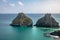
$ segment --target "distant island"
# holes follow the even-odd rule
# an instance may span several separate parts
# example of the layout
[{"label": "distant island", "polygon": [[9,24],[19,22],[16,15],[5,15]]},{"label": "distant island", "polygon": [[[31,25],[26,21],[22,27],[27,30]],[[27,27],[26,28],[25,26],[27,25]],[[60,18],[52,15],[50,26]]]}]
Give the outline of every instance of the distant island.
[{"label": "distant island", "polygon": [[28,17],[22,12],[20,13],[19,13],[15,19],[14,19],[10,25],[13,26],[32,26],[33,24],[32,19],[31,19]]},{"label": "distant island", "polygon": [[39,19],[38,20],[35,25],[35,26],[40,27],[59,27],[59,23],[51,16],[52,15],[48,13],[46,14],[45,15],[45,16]]}]

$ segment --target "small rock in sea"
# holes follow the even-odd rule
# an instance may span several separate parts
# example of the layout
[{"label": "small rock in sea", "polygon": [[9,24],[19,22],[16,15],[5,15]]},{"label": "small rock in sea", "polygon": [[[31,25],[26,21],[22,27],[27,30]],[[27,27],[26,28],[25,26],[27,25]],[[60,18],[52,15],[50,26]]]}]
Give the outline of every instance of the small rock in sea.
[{"label": "small rock in sea", "polygon": [[55,31],[51,33],[50,34],[50,35],[59,36],[60,36],[60,30],[56,30],[58,31]]},{"label": "small rock in sea", "polygon": [[32,26],[33,24],[32,19],[31,19],[28,17],[23,13],[19,13],[15,19],[14,19],[10,25],[13,26]]},{"label": "small rock in sea", "polygon": [[55,31],[51,33],[48,33],[53,36],[51,37],[57,38],[55,39],[60,40],[60,30],[56,30],[58,31]]},{"label": "small rock in sea", "polygon": [[48,13],[46,14],[45,15],[45,16],[41,18],[36,22],[35,26],[40,27],[59,27],[59,23],[51,16],[52,15]]}]

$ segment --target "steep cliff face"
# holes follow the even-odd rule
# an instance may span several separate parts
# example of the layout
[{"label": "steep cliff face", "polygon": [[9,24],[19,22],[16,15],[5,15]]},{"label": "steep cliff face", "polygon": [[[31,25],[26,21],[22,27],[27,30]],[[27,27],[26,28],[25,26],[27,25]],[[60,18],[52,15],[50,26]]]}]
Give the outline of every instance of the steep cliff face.
[{"label": "steep cliff face", "polygon": [[17,17],[12,21],[11,25],[14,26],[32,26],[33,24],[32,20],[23,13],[19,13]]},{"label": "steep cliff face", "polygon": [[45,16],[39,19],[36,24],[37,27],[59,27],[58,21],[57,23],[56,20],[50,15],[52,14],[45,14]]}]

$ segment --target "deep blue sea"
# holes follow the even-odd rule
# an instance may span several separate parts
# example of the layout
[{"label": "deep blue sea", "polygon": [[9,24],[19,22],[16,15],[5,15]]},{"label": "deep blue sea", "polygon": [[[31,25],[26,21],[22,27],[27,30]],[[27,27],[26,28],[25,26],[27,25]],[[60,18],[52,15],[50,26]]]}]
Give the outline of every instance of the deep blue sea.
[{"label": "deep blue sea", "polygon": [[[44,35],[45,33],[49,33],[53,31],[60,29],[58,28],[47,28],[32,26],[34,27],[13,27],[8,24],[11,24],[12,20],[18,15],[16,14],[0,14],[0,40],[56,40],[53,38],[49,37],[45,37]],[[33,20],[33,26],[37,21],[38,19],[44,16],[44,14],[25,14]],[[59,24],[60,26],[60,14],[52,14],[52,17],[56,18],[55,19]]]}]

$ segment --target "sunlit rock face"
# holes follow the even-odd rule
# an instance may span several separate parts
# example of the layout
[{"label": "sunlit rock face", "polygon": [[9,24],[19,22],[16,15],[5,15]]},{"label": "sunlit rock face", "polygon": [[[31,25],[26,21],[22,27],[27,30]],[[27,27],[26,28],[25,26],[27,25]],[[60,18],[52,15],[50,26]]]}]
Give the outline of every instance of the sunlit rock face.
[{"label": "sunlit rock face", "polygon": [[32,20],[23,13],[19,13],[16,18],[12,21],[11,26],[32,26],[33,24]]},{"label": "sunlit rock face", "polygon": [[52,14],[47,14],[49,13],[45,14],[45,16],[39,19],[36,24],[37,27],[59,27],[59,25],[57,21],[50,15]]}]

